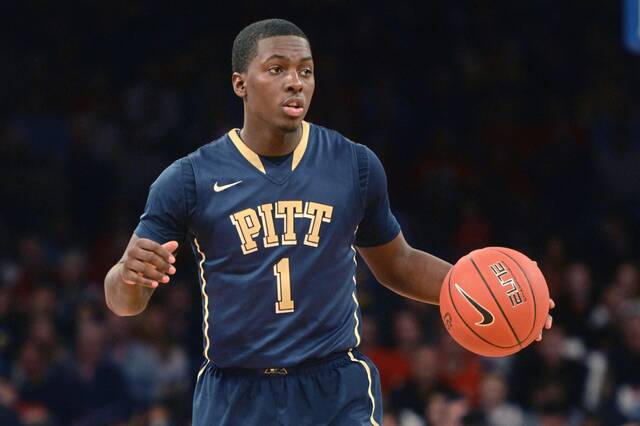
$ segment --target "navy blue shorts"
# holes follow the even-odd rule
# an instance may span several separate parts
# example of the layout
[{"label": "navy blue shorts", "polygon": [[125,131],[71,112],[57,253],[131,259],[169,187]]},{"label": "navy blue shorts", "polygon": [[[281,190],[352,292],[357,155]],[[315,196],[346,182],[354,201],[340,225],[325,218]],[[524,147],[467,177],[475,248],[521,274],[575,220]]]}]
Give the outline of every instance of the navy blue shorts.
[{"label": "navy blue shorts", "polygon": [[200,373],[194,394],[192,426],[236,425],[241,426],[264,425],[311,425],[316,426],[323,425],[342,426],[369,425],[380,426],[382,417],[381,394],[379,374],[373,363],[356,349],[317,362],[290,370],[270,368],[267,374],[249,370],[233,369],[220,369],[209,363]]}]

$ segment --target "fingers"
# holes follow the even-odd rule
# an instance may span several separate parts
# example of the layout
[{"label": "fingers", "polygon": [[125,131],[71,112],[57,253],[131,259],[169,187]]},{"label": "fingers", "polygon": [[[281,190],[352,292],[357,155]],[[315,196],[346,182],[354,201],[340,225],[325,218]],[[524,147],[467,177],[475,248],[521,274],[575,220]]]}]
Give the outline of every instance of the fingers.
[{"label": "fingers", "polygon": [[[549,329],[552,327],[553,321],[553,317],[550,315],[548,315],[544,327],[545,329]],[[542,340],[542,331],[537,337],[535,340],[538,341]]]},{"label": "fingers", "polygon": [[[175,262],[175,258],[171,253],[177,249],[178,243],[174,241],[170,241],[164,245],[161,245],[151,240],[145,239],[139,239],[137,242],[139,247],[145,250],[150,251],[154,253],[158,256],[165,262],[171,264]],[[168,250],[173,247],[173,250]]]},{"label": "fingers", "polygon": [[158,288],[158,282],[147,278],[132,270],[127,269],[123,266],[121,273],[121,278],[124,283],[131,285],[138,285],[150,288]]},{"label": "fingers", "polygon": [[[548,316],[545,323],[545,329],[549,329],[552,327],[553,323],[553,319],[552,315],[548,315]],[[549,308],[552,309],[555,307],[555,302],[552,300],[554,299],[549,299]]]},{"label": "fingers", "polygon": [[[552,327],[553,323],[553,319],[552,315],[548,315],[544,326],[545,329],[549,329]],[[549,309],[552,309],[556,307],[555,303],[553,299],[549,299]],[[542,340],[542,331],[536,338],[535,340],[538,341]]]},{"label": "fingers", "polygon": [[177,249],[178,245],[177,241],[170,241],[162,245],[148,239],[139,239],[135,243],[128,251],[122,268],[121,275],[123,282],[133,285],[139,285],[151,288],[156,288],[161,283],[167,283],[171,280],[169,276],[176,273],[176,268],[171,264],[175,262],[175,256],[170,254]]},{"label": "fingers", "polygon": [[177,251],[178,245],[179,245],[177,241],[172,241],[174,240],[162,244],[163,249],[164,248],[171,253],[175,252],[176,249]]},{"label": "fingers", "polygon": [[123,281],[128,284],[133,284],[142,285],[153,288],[157,287],[159,282],[165,284],[170,281],[170,277],[158,271],[153,265],[135,260],[134,259],[124,263],[122,277]]},{"label": "fingers", "polygon": [[[153,241],[140,239],[136,246],[131,249],[131,257],[137,260],[151,264],[158,270],[163,273],[175,274],[175,269],[172,265],[175,261],[175,257],[163,246]],[[175,249],[177,247],[177,243],[173,241],[165,244],[174,243],[168,247]]]},{"label": "fingers", "polygon": [[550,315],[549,315],[546,320],[544,329],[550,329],[552,327],[553,321],[553,317]]},{"label": "fingers", "polygon": [[140,275],[152,280],[160,282],[165,283],[169,282],[169,276],[161,272],[153,265],[148,263],[132,260],[127,266],[133,271]]},{"label": "fingers", "polygon": [[137,272],[144,272],[143,270],[139,270],[134,268],[132,262],[136,262],[141,263],[148,265],[152,267],[161,273],[167,273],[172,267],[172,265],[164,260],[164,259],[153,252],[139,248],[134,248],[131,252],[129,258],[130,262],[127,266],[131,269],[139,271]]}]

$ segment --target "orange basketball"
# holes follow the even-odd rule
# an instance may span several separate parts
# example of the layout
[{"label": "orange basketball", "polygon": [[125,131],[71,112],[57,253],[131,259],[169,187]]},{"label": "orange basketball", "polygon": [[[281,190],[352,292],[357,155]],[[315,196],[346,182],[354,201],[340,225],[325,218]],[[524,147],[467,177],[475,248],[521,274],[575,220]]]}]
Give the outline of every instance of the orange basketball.
[{"label": "orange basketball", "polygon": [[473,251],[460,259],[448,273],[442,285],[439,299],[441,317],[446,329],[457,342],[468,350],[483,356],[505,356],[515,353],[529,345],[542,332],[549,310],[549,291],[543,275],[536,263],[523,254],[512,249],[499,247],[488,247]]}]

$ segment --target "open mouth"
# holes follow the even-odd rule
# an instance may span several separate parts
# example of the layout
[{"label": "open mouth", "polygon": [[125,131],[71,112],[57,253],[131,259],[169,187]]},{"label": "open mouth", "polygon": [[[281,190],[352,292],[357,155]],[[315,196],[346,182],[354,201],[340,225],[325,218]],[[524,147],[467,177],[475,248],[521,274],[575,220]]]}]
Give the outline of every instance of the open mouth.
[{"label": "open mouth", "polygon": [[302,101],[298,99],[288,99],[283,105],[283,109],[286,114],[293,117],[298,117],[302,115],[304,111],[304,107]]}]

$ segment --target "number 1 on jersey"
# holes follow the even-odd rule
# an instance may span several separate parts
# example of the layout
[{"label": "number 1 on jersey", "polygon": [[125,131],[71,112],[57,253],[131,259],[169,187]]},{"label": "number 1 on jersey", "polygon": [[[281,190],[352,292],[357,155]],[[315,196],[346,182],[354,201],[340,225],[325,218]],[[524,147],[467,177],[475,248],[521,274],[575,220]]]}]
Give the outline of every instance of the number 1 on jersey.
[{"label": "number 1 on jersey", "polygon": [[289,258],[282,258],[278,263],[274,265],[274,274],[277,280],[277,290],[278,300],[275,304],[275,313],[290,313],[294,311],[294,302],[291,296],[290,269],[289,271]]}]

